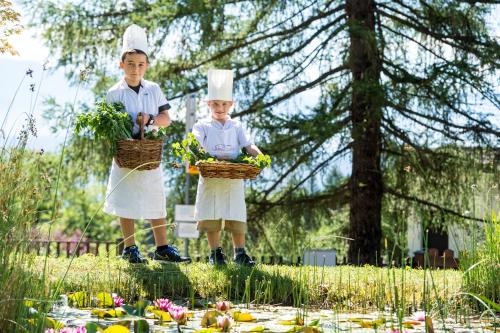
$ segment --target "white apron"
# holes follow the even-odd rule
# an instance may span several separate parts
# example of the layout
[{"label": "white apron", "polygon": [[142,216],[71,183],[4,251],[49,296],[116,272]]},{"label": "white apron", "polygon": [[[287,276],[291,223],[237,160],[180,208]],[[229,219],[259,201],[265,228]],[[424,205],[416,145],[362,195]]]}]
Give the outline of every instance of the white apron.
[{"label": "white apron", "polygon": [[159,166],[157,169],[140,171],[124,168],[120,168],[113,159],[107,189],[105,205],[103,209],[106,213],[129,219],[157,219],[166,217],[166,204],[164,188],[163,174]]},{"label": "white apron", "polygon": [[[198,184],[195,208],[195,218],[197,221],[208,220],[216,220],[220,219],[227,220],[234,220],[246,223],[247,218],[246,213],[244,186],[244,181],[240,179],[210,178],[204,178],[200,175]],[[239,149],[238,137],[235,126],[228,129],[218,129],[211,127],[207,130],[206,148],[204,147],[210,155],[220,158],[234,158],[238,155]]]}]

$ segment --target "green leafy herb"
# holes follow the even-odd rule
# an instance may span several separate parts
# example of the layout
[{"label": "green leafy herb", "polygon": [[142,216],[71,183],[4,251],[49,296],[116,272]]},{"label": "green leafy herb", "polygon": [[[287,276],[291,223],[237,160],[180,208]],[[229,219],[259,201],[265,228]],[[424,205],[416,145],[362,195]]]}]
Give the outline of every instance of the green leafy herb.
[{"label": "green leafy herb", "polygon": [[123,105],[120,103],[113,103],[109,104],[104,101],[97,102],[95,111],[81,114],[77,116],[75,124],[75,133],[81,135],[92,135],[96,141],[103,141],[111,143],[111,153],[114,155],[116,151],[116,141],[122,139],[128,139],[132,137],[133,122],[129,114],[125,112]]},{"label": "green leafy herb", "polygon": [[[197,140],[192,133],[189,133],[186,139],[182,140],[182,142],[173,143],[172,146],[173,152],[175,156],[180,157],[183,162],[188,161],[190,165],[194,165],[198,162],[219,162],[221,161],[207,153]],[[229,161],[223,160],[224,162],[241,163],[250,164],[262,169],[270,166],[271,163],[271,159],[269,155],[260,154],[256,157],[249,155],[244,151],[234,159]]]},{"label": "green leafy herb", "polygon": [[168,130],[166,127],[159,127],[161,128],[150,130],[152,131],[145,132],[144,137],[145,139],[154,140],[161,140],[165,139],[169,135]]}]

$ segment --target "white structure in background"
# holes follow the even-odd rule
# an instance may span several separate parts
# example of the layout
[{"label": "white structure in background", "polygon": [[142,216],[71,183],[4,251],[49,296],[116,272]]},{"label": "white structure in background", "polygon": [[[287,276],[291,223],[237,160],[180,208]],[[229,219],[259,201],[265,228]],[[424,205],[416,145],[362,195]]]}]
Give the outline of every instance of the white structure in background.
[{"label": "white structure in background", "polygon": [[311,266],[336,266],[336,251],[332,249],[312,249],[304,251],[303,264]]},{"label": "white structure in background", "polygon": [[185,238],[199,238],[199,231],[197,230],[196,221],[194,217],[194,205],[175,205],[175,221],[176,225],[175,234],[176,237]]},{"label": "white structure in background", "polygon": [[[458,258],[460,252],[467,251],[473,248],[473,243],[481,242],[485,238],[484,227],[484,223],[479,221],[473,221],[469,220],[462,223],[464,224],[451,224],[447,226],[445,234],[447,241],[446,247],[454,252],[454,257]],[[485,219],[491,216],[492,210],[498,214],[500,210],[500,200],[498,200],[498,188],[493,188],[475,194],[476,211],[475,216],[479,219]],[[416,214],[412,214],[408,220],[407,235],[407,239],[408,253],[409,257],[414,257],[414,252],[424,250],[424,241],[425,231]],[[434,243],[432,247],[429,243],[428,248],[437,247]],[[470,215],[470,211],[463,214]]]}]

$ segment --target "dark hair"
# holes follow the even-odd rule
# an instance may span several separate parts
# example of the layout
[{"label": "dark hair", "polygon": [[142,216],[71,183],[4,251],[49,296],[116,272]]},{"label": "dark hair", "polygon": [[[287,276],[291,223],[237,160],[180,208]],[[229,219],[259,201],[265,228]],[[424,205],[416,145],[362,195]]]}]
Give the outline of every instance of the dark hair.
[{"label": "dark hair", "polygon": [[149,64],[149,59],[147,54],[143,51],[138,49],[131,49],[124,52],[121,57],[121,61],[124,62],[127,55],[134,54],[141,54],[146,56],[146,59]]}]

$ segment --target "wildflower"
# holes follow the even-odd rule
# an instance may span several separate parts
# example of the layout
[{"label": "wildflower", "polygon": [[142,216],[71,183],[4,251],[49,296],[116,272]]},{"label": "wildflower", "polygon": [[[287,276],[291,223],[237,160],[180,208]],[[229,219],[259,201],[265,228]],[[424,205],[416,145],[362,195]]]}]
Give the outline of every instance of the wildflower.
[{"label": "wildflower", "polygon": [[115,307],[120,307],[124,302],[123,298],[121,298],[121,297],[117,295],[118,296],[113,296],[113,299]]},{"label": "wildflower", "polygon": [[225,312],[229,310],[230,308],[230,302],[226,301],[220,301],[216,303],[216,308],[218,311]]},{"label": "wildflower", "polygon": [[409,172],[407,173],[411,172],[411,167],[412,166],[408,165],[404,167],[404,171]]},{"label": "wildflower", "polygon": [[182,325],[186,324],[187,318],[187,313],[185,308],[181,306],[177,306],[172,304],[171,305],[168,310],[168,311],[172,318],[176,321],[178,325]]},{"label": "wildflower", "polygon": [[83,326],[79,326],[81,327],[66,327],[59,330],[59,333],[85,333],[87,332],[85,327]]},{"label": "wildflower", "polygon": [[168,311],[171,306],[173,305],[171,301],[167,299],[158,299],[154,301],[154,305],[160,310],[164,311]]},{"label": "wildflower", "polygon": [[417,311],[413,313],[412,319],[413,319],[417,321],[425,321],[426,314],[425,311]]},{"label": "wildflower", "polygon": [[217,327],[222,329],[222,332],[228,332],[230,327],[231,327],[233,322],[232,321],[231,317],[227,315],[223,315],[225,316],[218,316],[217,319]]}]

